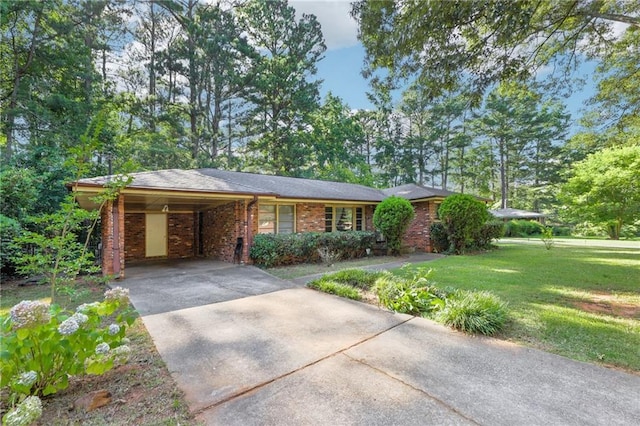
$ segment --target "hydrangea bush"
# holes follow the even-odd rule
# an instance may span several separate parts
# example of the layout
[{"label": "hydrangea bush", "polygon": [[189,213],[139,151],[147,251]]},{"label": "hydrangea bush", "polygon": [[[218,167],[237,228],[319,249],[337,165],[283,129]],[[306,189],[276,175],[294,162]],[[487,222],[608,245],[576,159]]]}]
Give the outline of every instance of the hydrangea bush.
[{"label": "hydrangea bush", "polygon": [[7,421],[4,417],[20,419],[24,417],[23,411],[36,406],[28,397],[49,395],[66,388],[70,377],[85,374],[100,375],[120,364],[126,363],[131,350],[126,345],[125,331],[135,318],[134,311],[129,307],[128,290],[117,287],[105,292],[104,301],[80,305],[74,312],[38,301],[23,301],[13,307],[8,316],[0,318],[0,336],[3,343],[0,352],[0,386],[9,388],[15,407],[3,417],[3,424],[21,424]]}]

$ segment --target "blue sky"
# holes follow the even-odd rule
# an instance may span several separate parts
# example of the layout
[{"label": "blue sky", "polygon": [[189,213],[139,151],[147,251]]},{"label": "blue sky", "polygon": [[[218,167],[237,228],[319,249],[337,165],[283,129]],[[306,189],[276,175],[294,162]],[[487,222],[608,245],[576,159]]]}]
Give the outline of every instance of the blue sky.
[{"label": "blue sky", "polygon": [[[365,95],[369,88],[367,81],[362,77],[361,72],[365,53],[362,45],[357,39],[357,23],[349,15],[350,5],[349,1],[341,0],[290,0],[289,4],[294,7],[299,14],[308,13],[316,15],[321,25],[327,46],[324,59],[318,64],[318,77],[324,80],[320,93],[323,98],[329,91],[342,99],[353,109],[369,109],[373,108]],[[594,86],[592,78],[594,64],[586,64],[576,73],[587,76],[587,84],[581,89],[574,92],[565,102],[574,122],[580,117],[584,101],[594,94]]]}]

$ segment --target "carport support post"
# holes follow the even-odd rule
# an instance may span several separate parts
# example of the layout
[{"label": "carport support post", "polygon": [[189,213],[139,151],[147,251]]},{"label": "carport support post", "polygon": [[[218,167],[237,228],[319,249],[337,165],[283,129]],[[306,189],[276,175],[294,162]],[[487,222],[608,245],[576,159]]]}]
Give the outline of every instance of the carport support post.
[{"label": "carport support post", "polygon": [[115,201],[108,201],[104,206],[101,212],[102,236],[102,272],[103,276],[113,275],[117,278],[124,278],[124,268],[125,264],[124,259],[124,196],[120,195]]}]

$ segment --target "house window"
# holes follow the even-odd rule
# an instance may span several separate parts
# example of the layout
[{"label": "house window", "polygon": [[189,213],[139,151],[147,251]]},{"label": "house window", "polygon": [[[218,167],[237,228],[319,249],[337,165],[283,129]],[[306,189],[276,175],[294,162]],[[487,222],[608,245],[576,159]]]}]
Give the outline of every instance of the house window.
[{"label": "house window", "polygon": [[294,221],[295,223],[295,207],[291,205],[260,204],[258,214],[258,233],[281,233],[283,234],[295,232]]},{"label": "house window", "polygon": [[434,203],[435,213],[435,220],[440,220],[439,207],[440,209],[441,203],[442,202],[436,202]]},{"label": "house window", "polygon": [[341,206],[339,207],[327,206],[325,209],[325,232],[344,231],[351,231],[353,230],[360,231],[364,230],[364,209],[361,207],[355,207],[349,206],[345,207]]}]

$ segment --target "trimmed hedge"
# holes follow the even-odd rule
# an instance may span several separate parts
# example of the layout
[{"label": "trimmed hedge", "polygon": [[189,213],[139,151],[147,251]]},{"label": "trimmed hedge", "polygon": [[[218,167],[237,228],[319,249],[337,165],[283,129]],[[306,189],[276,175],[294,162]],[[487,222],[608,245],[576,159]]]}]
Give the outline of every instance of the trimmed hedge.
[{"label": "trimmed hedge", "polygon": [[318,252],[318,248],[326,247],[329,251],[336,253],[336,257],[340,259],[352,259],[366,256],[366,248],[371,248],[375,243],[375,233],[368,231],[351,231],[349,232],[315,233],[276,234],[259,234],[255,236],[249,254],[255,264],[265,267],[270,267],[303,263],[316,263],[320,261],[320,256]]},{"label": "trimmed hedge", "polygon": [[506,223],[504,236],[509,237],[525,237],[535,235],[541,235],[544,229],[543,225],[536,221],[526,220],[511,220]]}]

